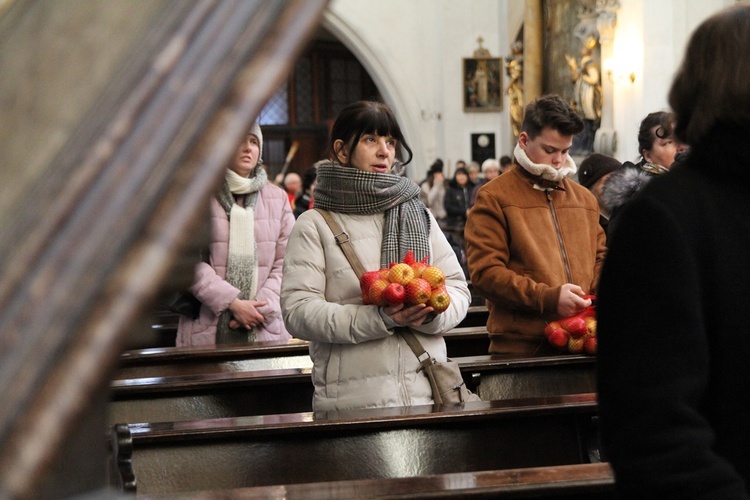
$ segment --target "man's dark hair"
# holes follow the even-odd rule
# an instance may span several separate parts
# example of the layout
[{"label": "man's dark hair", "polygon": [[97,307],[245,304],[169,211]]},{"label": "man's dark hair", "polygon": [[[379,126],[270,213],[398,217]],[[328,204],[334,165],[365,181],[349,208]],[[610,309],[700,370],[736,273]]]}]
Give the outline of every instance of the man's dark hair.
[{"label": "man's dark hair", "polygon": [[532,140],[541,133],[544,128],[550,128],[564,135],[573,135],[577,134],[583,130],[583,121],[573,108],[558,95],[552,94],[547,94],[533,101],[526,106],[525,115],[522,126],[522,131],[527,133]]}]

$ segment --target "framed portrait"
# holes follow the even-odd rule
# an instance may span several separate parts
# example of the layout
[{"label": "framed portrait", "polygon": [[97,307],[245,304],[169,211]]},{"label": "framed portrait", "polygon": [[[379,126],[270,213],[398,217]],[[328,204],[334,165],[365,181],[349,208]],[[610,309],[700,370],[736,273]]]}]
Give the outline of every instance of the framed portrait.
[{"label": "framed portrait", "polygon": [[464,104],[463,108],[465,112],[495,112],[502,111],[503,107],[502,62],[500,58],[485,57],[481,58],[463,58],[463,86]]}]

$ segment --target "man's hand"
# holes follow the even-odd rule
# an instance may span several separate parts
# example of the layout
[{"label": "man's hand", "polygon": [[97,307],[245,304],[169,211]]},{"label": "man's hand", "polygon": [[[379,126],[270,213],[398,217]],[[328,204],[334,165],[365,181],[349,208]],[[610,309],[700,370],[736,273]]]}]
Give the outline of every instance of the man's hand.
[{"label": "man's hand", "polygon": [[432,307],[421,304],[410,306],[405,308],[403,304],[398,304],[400,305],[384,307],[383,310],[386,315],[390,317],[393,321],[402,326],[417,327],[423,324],[428,317],[434,310]]},{"label": "man's hand", "polygon": [[233,316],[229,323],[229,327],[234,329],[242,327],[248,330],[264,322],[264,317],[261,313],[257,311],[257,307],[265,306],[268,302],[260,301],[235,299],[230,305],[229,308]]},{"label": "man's hand", "polygon": [[560,317],[568,317],[573,316],[584,310],[587,307],[591,305],[591,300],[582,298],[587,294],[577,285],[568,283],[563,285],[561,288],[558,304],[557,312]]}]

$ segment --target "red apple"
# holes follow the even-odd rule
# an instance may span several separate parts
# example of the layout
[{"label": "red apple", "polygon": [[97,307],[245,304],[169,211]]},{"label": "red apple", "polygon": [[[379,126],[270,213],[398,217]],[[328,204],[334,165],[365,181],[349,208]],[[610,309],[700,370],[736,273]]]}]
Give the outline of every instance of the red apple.
[{"label": "red apple", "polygon": [[398,283],[402,285],[406,285],[407,284],[414,279],[414,271],[410,265],[403,263],[398,263],[390,269],[388,276],[388,280],[393,283]]},{"label": "red apple", "polygon": [[598,342],[596,337],[589,337],[585,337],[583,348],[586,353],[590,355],[595,355],[597,350],[597,346]]},{"label": "red apple", "polygon": [[404,288],[402,284],[396,283],[389,283],[383,291],[383,296],[386,302],[390,305],[396,305],[404,303],[406,297],[406,293]]},{"label": "red apple", "polygon": [[451,300],[446,288],[443,286],[432,290],[429,300],[428,299],[427,305],[433,308],[435,313],[440,313],[446,310],[449,306]]},{"label": "red apple", "polygon": [[572,317],[561,320],[560,321],[561,326],[570,333],[571,337],[579,338],[587,334],[587,327],[584,319],[578,315]]},{"label": "red apple", "polygon": [[552,321],[545,326],[544,331],[545,336],[548,338],[553,331],[557,329],[562,329],[560,323],[556,321]]},{"label": "red apple", "polygon": [[406,302],[413,305],[427,303],[432,294],[432,289],[427,281],[421,278],[416,278],[411,281],[405,286],[406,294]]},{"label": "red apple", "polygon": [[415,274],[415,278],[420,278],[423,272],[428,266],[427,264],[421,261],[418,261],[411,264],[412,269],[413,269]]},{"label": "red apple", "polygon": [[566,348],[568,342],[569,336],[567,332],[561,328],[556,329],[549,335],[548,340],[550,344],[559,349],[563,349]]},{"label": "red apple", "polygon": [[424,269],[422,273],[421,278],[426,280],[430,285],[433,289],[441,287],[445,284],[445,276],[441,269],[435,266],[429,266]]},{"label": "red apple", "polygon": [[388,280],[381,279],[377,279],[371,286],[368,292],[370,301],[373,304],[379,306],[387,306],[388,304],[383,294],[384,291],[389,284]]},{"label": "red apple", "polygon": [[378,271],[369,271],[362,274],[360,278],[360,286],[362,294],[363,299],[363,303],[366,305],[371,303],[369,296],[369,290],[372,285],[376,280],[380,278],[380,275]]},{"label": "red apple", "polygon": [[572,335],[568,341],[568,352],[576,354],[583,352],[584,346],[584,337],[572,337]]},{"label": "red apple", "polygon": [[595,337],[597,332],[597,320],[593,317],[586,317],[585,320],[584,319],[587,329],[587,335],[593,337]]}]

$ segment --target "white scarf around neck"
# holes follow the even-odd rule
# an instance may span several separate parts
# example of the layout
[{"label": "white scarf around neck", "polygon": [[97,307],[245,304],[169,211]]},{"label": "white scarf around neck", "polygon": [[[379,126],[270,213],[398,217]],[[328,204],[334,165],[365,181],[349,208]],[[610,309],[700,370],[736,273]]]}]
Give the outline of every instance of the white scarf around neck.
[{"label": "white scarf around neck", "polygon": [[[566,177],[576,173],[577,167],[572,158],[568,155],[564,164],[559,170],[550,165],[534,163],[520,146],[517,142],[514,152],[514,155],[519,165],[532,175],[540,177],[545,180],[556,182],[560,182]],[[544,190],[546,188],[539,187],[535,184],[535,188]]]},{"label": "white scarf around neck", "polygon": [[[254,208],[253,204],[243,207],[234,202],[231,208],[229,219],[230,228],[229,246],[228,244],[229,257],[232,261],[232,266],[228,265],[228,271],[231,267],[236,274],[237,268],[241,269],[244,276],[250,276],[251,280],[247,299],[254,299],[257,292],[257,266],[256,245],[254,231]],[[227,169],[226,179],[230,192],[235,195],[247,194],[257,191],[260,183],[266,182],[257,176],[248,178],[242,177],[231,169]]]}]

